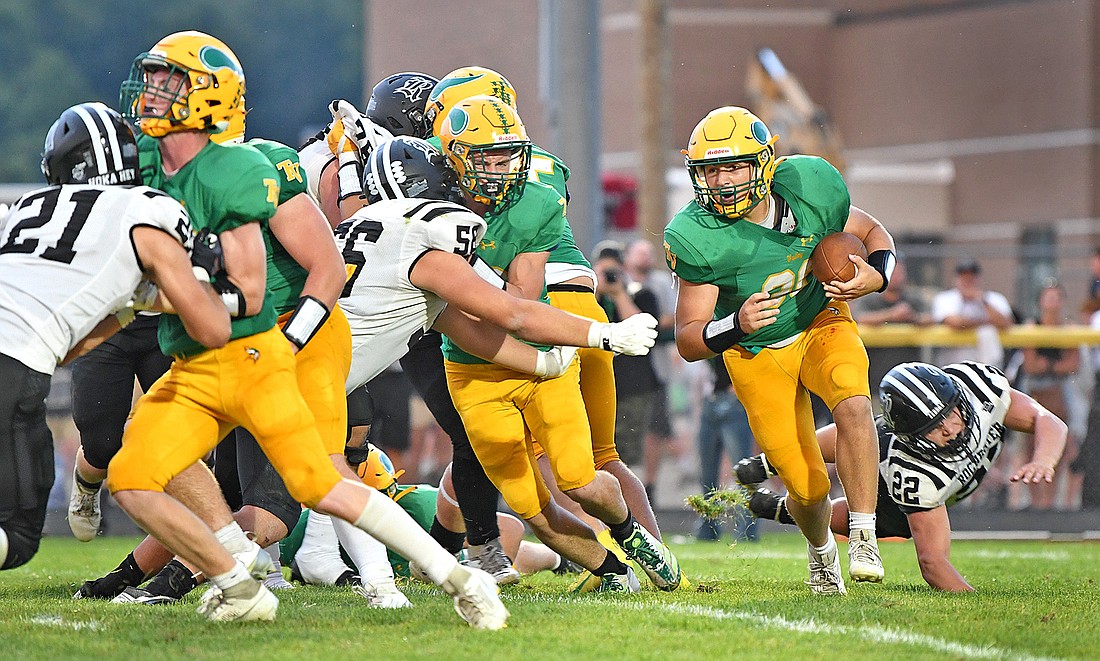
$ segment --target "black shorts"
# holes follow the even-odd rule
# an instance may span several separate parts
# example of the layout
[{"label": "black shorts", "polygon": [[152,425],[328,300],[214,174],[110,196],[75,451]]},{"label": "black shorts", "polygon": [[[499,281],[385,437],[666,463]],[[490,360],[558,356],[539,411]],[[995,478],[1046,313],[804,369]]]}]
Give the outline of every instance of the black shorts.
[{"label": "black shorts", "polygon": [[72,405],[74,422],[79,431],[85,457],[92,466],[105,470],[110,461],[120,448],[124,425],[132,407],[135,376],[143,390],[147,389],[168,370],[173,359],[161,353],[157,341],[158,316],[139,315],[134,321],[72,364]]},{"label": "black shorts", "polygon": [[288,532],[295,528],[301,513],[301,505],[289,494],[281,477],[272,465],[252,435],[245,428],[238,427],[235,431],[237,469],[241,491],[242,505],[251,505],[269,512],[281,520],[287,527]]},{"label": "black shorts", "polygon": [[386,370],[382,372],[366,384],[374,404],[372,428],[368,437],[372,443],[385,451],[392,450],[400,452],[407,450],[410,443],[410,401],[412,393],[412,387],[408,377],[403,372]]},{"label": "black shorts", "polygon": [[0,523],[9,538],[9,552],[4,567],[14,567],[26,563],[37,550],[42,531],[49,494],[54,482],[54,451],[51,433],[46,421],[46,399],[49,393],[51,376],[33,370],[11,357],[0,354],[0,381],[5,385],[0,390]]}]

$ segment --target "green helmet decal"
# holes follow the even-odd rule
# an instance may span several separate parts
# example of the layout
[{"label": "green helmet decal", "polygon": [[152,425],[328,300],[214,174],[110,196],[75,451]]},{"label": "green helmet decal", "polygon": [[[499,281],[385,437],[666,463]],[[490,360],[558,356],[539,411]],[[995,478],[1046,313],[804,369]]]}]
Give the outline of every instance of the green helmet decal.
[{"label": "green helmet decal", "polygon": [[762,121],[757,120],[752,122],[750,129],[753,138],[761,144],[767,144],[770,138],[770,134],[768,129]]},{"label": "green helmet decal", "polygon": [[434,102],[441,96],[443,92],[451,87],[463,84],[480,78],[485,74],[479,74],[475,76],[445,79],[440,81],[433,89],[429,96],[429,101]]},{"label": "green helmet decal", "polygon": [[456,107],[449,114],[447,118],[450,123],[450,129],[452,134],[456,135],[460,134],[466,129],[469,124],[469,115],[464,109]]},{"label": "green helmet decal", "polygon": [[228,68],[236,72],[239,76],[243,76],[243,72],[238,64],[231,57],[221,50],[212,46],[205,45],[200,48],[198,55],[199,60],[211,71],[216,71],[223,68]]}]

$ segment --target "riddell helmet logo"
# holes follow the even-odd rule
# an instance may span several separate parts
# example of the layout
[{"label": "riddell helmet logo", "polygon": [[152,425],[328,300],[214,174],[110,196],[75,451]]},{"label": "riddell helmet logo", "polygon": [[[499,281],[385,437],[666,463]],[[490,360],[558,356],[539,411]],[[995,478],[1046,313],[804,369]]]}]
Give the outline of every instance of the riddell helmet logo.
[{"label": "riddell helmet logo", "polygon": [[704,156],[706,158],[726,156],[733,156],[733,151],[728,147],[716,147],[707,149]]}]

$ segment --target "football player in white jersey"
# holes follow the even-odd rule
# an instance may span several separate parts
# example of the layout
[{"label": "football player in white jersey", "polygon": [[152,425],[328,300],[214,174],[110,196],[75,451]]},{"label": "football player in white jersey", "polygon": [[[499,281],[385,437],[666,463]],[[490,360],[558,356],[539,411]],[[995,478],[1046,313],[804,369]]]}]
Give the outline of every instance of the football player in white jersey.
[{"label": "football player in white jersey", "polygon": [[334,228],[343,220],[366,204],[362,189],[363,164],[377,145],[387,139],[400,136],[427,138],[431,133],[431,125],[425,120],[424,111],[428,95],[439,80],[429,75],[417,72],[405,72],[388,76],[374,86],[365,113],[360,113],[349,101],[337,99],[328,104],[333,121],[305,143],[299,151],[300,162],[307,175],[308,189]]},{"label": "football player in white jersey", "polygon": [[[1067,424],[1026,394],[1011,387],[1005,375],[995,366],[965,361],[941,369],[927,363],[905,363],[892,368],[879,384],[883,415],[876,420],[880,445],[879,488],[876,511],[878,536],[912,538],[923,577],[932,588],[954,592],[974,590],[950,562],[950,524],[947,509],[974,492],[1003,448],[1005,428],[1035,435],[1033,456],[1009,478],[1027,484],[1051,481],[1067,440]],[[785,498],[764,489],[757,489],[750,499],[749,509],[758,517],[793,523],[785,506]],[[740,461],[735,470],[739,482],[750,487],[773,473],[763,454]],[[832,530],[837,534],[848,535],[846,498],[833,500]],[[826,462],[835,458],[836,428],[830,425],[816,431]]]},{"label": "football player in white jersey", "polygon": [[27,563],[38,550],[49,492],[54,480],[52,438],[45,419],[45,400],[54,368],[93,348],[133,318],[135,306],[151,305],[145,280],[155,284],[193,338],[209,348],[223,346],[229,337],[229,314],[208,281],[221,258],[205,244],[197,259],[188,256],[196,241],[185,209],[168,195],[141,185],[137,149],[132,130],[117,113],[101,103],[85,103],[66,109],[47,133],[41,168],[50,186],[25,194],[13,206],[0,234],[0,335],[0,378],[9,385],[0,396],[0,568],[9,569]]},{"label": "football player in white jersey", "polygon": [[370,204],[339,225],[335,234],[350,275],[339,300],[352,328],[353,362],[346,386],[348,392],[360,387],[401,356],[431,327],[442,331],[471,353],[522,372],[547,377],[560,376],[574,355],[568,350],[541,351],[510,336],[547,345],[598,347],[617,353],[644,355],[654,343],[656,320],[644,312],[617,323],[601,323],[563,312],[542,303],[512,297],[503,291],[504,281],[491,269],[470,261],[486,227],[484,219],[452,200],[462,199],[456,177],[441,153],[424,140],[402,136],[379,144],[368,161],[363,179]]}]

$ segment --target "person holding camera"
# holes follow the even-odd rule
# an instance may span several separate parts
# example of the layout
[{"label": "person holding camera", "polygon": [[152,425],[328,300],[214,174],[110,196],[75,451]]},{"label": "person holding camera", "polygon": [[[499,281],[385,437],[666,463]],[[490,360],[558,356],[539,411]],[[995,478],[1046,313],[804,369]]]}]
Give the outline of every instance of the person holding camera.
[{"label": "person holding camera", "polygon": [[[655,399],[661,387],[650,355],[634,357],[615,357],[614,362],[617,397],[617,416],[615,432],[615,444],[624,463],[635,467],[642,464],[644,457],[644,441],[649,431]],[[639,312],[648,312],[658,319],[660,311],[656,295],[640,283],[631,281],[623,269],[624,245],[614,241],[604,241],[597,245],[593,268],[599,278],[595,292],[598,300],[610,319],[623,319]],[[645,475],[644,480],[647,485],[654,483],[654,475]]]}]

